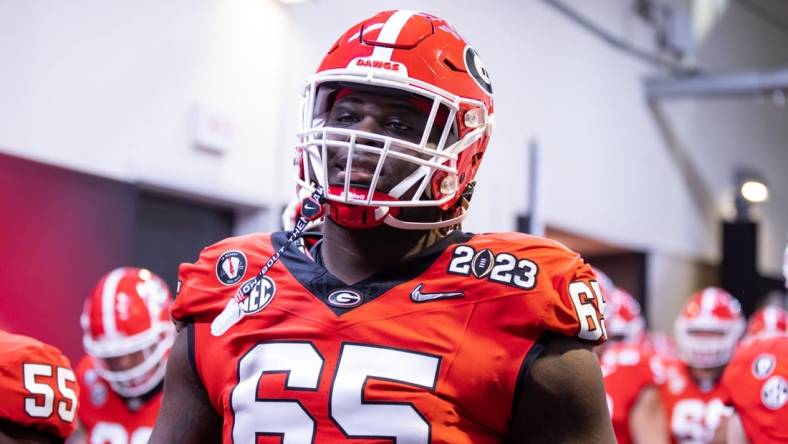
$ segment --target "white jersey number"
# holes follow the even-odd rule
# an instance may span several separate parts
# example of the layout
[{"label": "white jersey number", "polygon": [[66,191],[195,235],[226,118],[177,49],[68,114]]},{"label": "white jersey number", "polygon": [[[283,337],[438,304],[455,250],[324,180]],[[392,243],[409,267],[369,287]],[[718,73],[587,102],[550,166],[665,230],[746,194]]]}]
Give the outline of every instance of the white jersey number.
[{"label": "white jersey number", "polygon": [[[74,373],[71,369],[63,367],[53,367],[53,365],[25,363],[23,369],[24,387],[32,396],[24,398],[24,410],[30,417],[43,418],[50,417],[56,410],[59,418],[66,423],[74,420],[77,404],[76,393],[66,383],[77,383]],[[39,382],[40,378],[51,378],[56,373],[57,389],[65,400],[59,401],[56,407],[54,402],[55,396],[55,391],[50,384]]]},{"label": "white jersey number", "polygon": [[118,423],[106,422],[98,422],[90,432],[90,444],[146,444],[149,440],[152,431],[152,427],[141,427],[137,429],[129,436],[124,426]]},{"label": "white jersey number", "polygon": [[[411,405],[399,403],[365,403],[364,388],[370,377],[421,387],[431,391],[435,387],[440,361],[439,357],[407,351],[366,345],[343,344],[330,396],[330,410],[333,421],[349,437],[382,437],[395,439],[398,444],[427,444],[430,439],[430,426],[425,417]],[[260,380],[267,373],[287,373],[286,389],[317,391],[323,369],[324,359],[313,344],[305,342],[275,342],[258,344],[242,357],[239,363],[239,382],[231,392],[231,403],[234,413],[233,439],[235,444],[254,443],[259,434],[282,436],[282,444],[310,444],[315,441],[316,421],[297,400],[260,399],[257,395]]]},{"label": "white jersey number", "polygon": [[705,444],[711,441],[726,408],[722,402],[718,399],[713,399],[707,403],[699,399],[685,399],[677,402],[673,409],[671,424],[671,430],[674,437],[678,443],[685,444]]},{"label": "white jersey number", "polygon": [[604,321],[600,317],[598,313],[604,313],[605,307],[605,301],[601,296],[601,292],[597,281],[591,281],[591,287],[585,281],[575,281],[570,283],[568,288],[572,303],[576,311],[580,326],[577,336],[582,339],[592,341],[596,341],[606,335]]}]

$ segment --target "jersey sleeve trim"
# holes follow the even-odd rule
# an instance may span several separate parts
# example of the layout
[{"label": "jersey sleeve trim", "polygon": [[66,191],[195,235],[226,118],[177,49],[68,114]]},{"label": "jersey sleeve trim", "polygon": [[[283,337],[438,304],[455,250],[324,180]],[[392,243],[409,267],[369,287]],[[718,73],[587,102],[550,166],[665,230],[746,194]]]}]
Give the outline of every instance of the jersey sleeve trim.
[{"label": "jersey sleeve trim", "polygon": [[[522,389],[533,365],[535,361],[544,351],[548,343],[555,334],[545,330],[527,352],[519,370],[516,382],[511,411],[512,415],[511,416],[510,422],[514,420],[514,414],[520,401]],[[511,430],[511,423],[509,428]]]},{"label": "jersey sleeve trim", "polygon": [[192,319],[187,319],[186,329],[187,339],[187,349],[188,359],[191,367],[194,372],[195,376],[203,383],[198,370],[197,363],[196,355],[195,332],[194,323]]}]

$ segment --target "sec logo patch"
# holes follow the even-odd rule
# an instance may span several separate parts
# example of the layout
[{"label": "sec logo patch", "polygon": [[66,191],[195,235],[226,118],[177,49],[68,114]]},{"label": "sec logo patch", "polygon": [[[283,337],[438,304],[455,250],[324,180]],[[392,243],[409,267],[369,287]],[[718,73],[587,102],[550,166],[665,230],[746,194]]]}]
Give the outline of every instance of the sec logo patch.
[{"label": "sec logo patch", "polygon": [[247,314],[253,314],[259,312],[269,304],[273,298],[276,290],[275,282],[267,276],[263,276],[262,278],[253,282],[253,287],[248,297],[238,304],[242,311]]},{"label": "sec logo patch", "polygon": [[216,266],[216,275],[218,280],[225,285],[233,285],[241,281],[245,274],[247,266],[247,261],[246,257],[241,251],[235,250],[231,250],[222,254],[217,261]]},{"label": "sec logo patch", "polygon": [[788,400],[788,384],[785,379],[780,376],[774,376],[765,382],[761,390],[761,399],[764,405],[771,410],[777,410],[783,407]]}]

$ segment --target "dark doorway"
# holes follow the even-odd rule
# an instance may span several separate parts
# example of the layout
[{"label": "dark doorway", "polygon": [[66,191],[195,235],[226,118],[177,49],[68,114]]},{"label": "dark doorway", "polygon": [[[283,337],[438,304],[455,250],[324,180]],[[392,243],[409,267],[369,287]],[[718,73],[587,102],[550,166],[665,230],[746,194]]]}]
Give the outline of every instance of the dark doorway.
[{"label": "dark doorway", "polygon": [[174,293],[177,283],[178,267],[180,263],[195,261],[203,248],[232,235],[235,221],[235,212],[231,209],[149,192],[141,192],[138,198],[135,220],[134,247],[134,259],[135,265],[149,269],[163,278]]},{"label": "dark doorway", "polygon": [[643,315],[648,320],[646,305],[647,285],[646,275],[647,267],[647,258],[646,253],[633,251],[613,254],[595,255],[588,255],[584,257],[587,261],[608,275],[617,286],[622,288],[631,294],[641,305]]}]

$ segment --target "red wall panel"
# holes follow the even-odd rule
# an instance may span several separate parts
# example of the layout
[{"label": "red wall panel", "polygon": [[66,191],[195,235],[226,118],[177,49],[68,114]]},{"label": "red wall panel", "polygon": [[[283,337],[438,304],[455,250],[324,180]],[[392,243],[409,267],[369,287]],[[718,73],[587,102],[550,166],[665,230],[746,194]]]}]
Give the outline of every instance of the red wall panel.
[{"label": "red wall panel", "polygon": [[114,267],[130,264],[133,257],[133,233],[136,192],[132,185],[80,173],[6,155],[0,153],[0,329],[32,336],[58,347],[74,362],[82,353],[79,317],[83,301],[99,277]]}]

